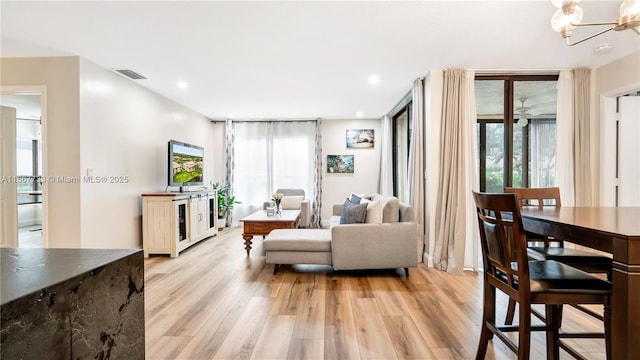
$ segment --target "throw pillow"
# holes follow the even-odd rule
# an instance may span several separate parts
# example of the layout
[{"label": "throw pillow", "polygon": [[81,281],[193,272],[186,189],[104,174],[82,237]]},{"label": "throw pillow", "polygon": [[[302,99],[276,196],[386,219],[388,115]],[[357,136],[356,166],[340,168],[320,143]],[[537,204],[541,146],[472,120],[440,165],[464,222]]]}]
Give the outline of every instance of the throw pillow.
[{"label": "throw pillow", "polygon": [[371,197],[365,193],[358,194],[352,192],[349,198],[352,203],[359,204],[361,199],[367,199],[371,200]]},{"label": "throw pillow", "polygon": [[383,196],[379,198],[381,203],[383,216],[383,223],[394,223],[399,221],[399,201],[396,197],[388,196]]},{"label": "throw pillow", "polygon": [[304,197],[305,196],[283,196],[282,200],[281,201],[281,206],[283,210],[296,210],[301,209],[301,202],[303,201]]},{"label": "throw pillow", "polygon": [[352,203],[348,198],[344,203],[341,211],[340,220],[340,224],[364,223],[366,217],[367,211],[367,203],[360,204],[356,204]]},{"label": "throw pillow", "polygon": [[373,200],[362,199],[362,203],[367,203],[367,213],[365,221],[366,223],[370,223],[381,224],[382,222],[382,206],[379,200]]}]

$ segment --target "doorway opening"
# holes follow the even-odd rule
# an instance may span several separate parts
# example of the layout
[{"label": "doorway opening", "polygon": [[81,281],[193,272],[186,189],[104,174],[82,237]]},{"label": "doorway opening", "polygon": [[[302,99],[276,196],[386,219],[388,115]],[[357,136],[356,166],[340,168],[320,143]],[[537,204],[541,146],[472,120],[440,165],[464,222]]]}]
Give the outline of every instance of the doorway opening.
[{"label": "doorway opening", "polygon": [[[44,108],[43,104],[44,90],[31,88],[27,89],[13,89],[8,90],[4,88],[0,92],[0,105],[15,109],[15,136],[7,137],[14,145],[15,152],[13,156],[15,173],[2,175],[7,179],[11,179],[12,185],[10,191],[15,191],[15,204],[8,204],[15,213],[6,212],[3,216],[12,217],[7,221],[3,221],[5,225],[18,228],[11,233],[17,234],[17,239],[5,239],[4,243],[9,246],[24,248],[31,248],[46,247],[46,236],[44,231],[46,222],[46,197],[45,191],[46,183],[42,181],[45,167],[45,161],[43,141],[44,133],[43,128]],[[13,220],[17,217],[17,221]]]}]

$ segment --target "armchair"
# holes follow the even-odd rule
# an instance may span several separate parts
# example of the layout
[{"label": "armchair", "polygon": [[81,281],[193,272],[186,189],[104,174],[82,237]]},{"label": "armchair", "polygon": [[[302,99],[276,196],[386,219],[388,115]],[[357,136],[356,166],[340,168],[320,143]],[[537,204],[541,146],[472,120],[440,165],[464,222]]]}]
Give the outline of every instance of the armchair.
[{"label": "armchair", "polygon": [[[299,226],[303,228],[309,227],[311,222],[310,200],[305,197],[305,191],[302,189],[278,189],[274,192],[281,193],[285,196],[304,196],[300,206],[300,210],[301,210]],[[263,203],[263,209],[266,209],[266,207],[275,205],[273,201],[268,201]]]}]

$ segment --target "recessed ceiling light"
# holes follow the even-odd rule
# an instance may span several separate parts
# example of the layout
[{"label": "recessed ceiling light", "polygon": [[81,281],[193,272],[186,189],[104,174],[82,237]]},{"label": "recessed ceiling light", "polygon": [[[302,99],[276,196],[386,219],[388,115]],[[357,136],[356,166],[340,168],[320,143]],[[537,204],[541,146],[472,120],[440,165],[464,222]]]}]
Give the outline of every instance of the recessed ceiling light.
[{"label": "recessed ceiling light", "polygon": [[177,83],[177,87],[181,89],[186,89],[188,88],[188,84],[187,83],[183,81],[180,81]]},{"label": "recessed ceiling light", "polygon": [[363,116],[363,112],[360,111],[356,113],[357,118],[358,117],[362,117]]},{"label": "recessed ceiling light", "polygon": [[368,82],[373,85],[379,83],[380,81],[380,77],[376,75],[372,75],[368,77]]}]

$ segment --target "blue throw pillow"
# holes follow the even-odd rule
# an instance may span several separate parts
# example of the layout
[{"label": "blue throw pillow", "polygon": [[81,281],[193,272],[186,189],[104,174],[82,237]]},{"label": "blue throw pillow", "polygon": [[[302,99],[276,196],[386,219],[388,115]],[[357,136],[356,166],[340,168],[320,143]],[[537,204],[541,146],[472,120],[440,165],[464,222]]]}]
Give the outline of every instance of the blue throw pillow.
[{"label": "blue throw pillow", "polygon": [[364,223],[366,218],[367,210],[367,203],[357,204],[353,203],[348,198],[344,203],[341,211],[340,220],[340,224]]}]

